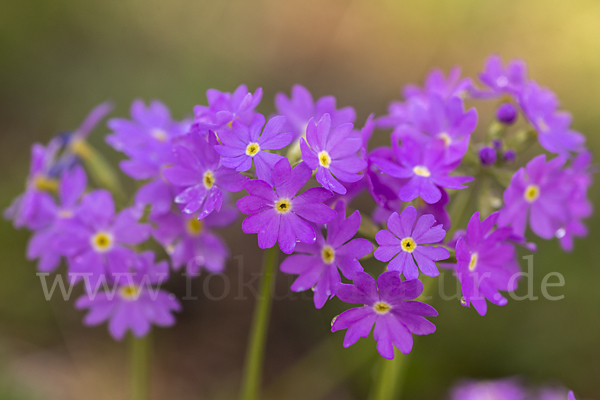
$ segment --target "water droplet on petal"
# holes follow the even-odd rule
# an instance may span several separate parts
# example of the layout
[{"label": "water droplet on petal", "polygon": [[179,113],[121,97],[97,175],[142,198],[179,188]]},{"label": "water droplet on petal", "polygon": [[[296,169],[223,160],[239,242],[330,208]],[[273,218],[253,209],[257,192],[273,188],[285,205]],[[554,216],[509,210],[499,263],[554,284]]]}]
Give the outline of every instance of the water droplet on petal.
[{"label": "water droplet on petal", "polygon": [[331,326],[333,326],[333,325],[337,319],[338,317],[339,316],[335,316],[332,320],[331,322]]},{"label": "water droplet on petal", "polygon": [[566,230],[563,228],[559,228],[555,233],[556,238],[560,239],[564,237],[566,233]]},{"label": "water droplet on petal", "polygon": [[466,306],[467,304],[467,302],[465,298],[463,297],[465,296],[461,297],[460,301],[461,303],[461,305]]}]

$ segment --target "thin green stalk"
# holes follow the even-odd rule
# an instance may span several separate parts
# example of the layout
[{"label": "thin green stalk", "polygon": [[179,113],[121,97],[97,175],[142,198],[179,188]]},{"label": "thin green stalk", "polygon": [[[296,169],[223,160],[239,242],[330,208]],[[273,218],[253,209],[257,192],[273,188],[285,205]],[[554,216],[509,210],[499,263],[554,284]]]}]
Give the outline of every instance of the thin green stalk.
[{"label": "thin green stalk", "polygon": [[401,353],[399,350],[395,349],[395,356],[393,360],[382,360],[378,374],[374,392],[371,400],[395,400],[399,398],[400,389],[402,384],[404,373],[406,369],[408,360],[408,356]]},{"label": "thin green stalk", "polygon": [[131,335],[129,344],[130,348],[130,364],[131,396],[131,400],[149,400],[149,394],[150,354],[151,342],[149,334],[142,338],[137,338]]},{"label": "thin green stalk", "polygon": [[275,268],[277,263],[278,247],[274,247],[266,250],[261,283],[260,294],[256,303],[245,362],[243,378],[240,394],[240,400],[255,400],[259,399],[264,357],[264,352],[267,336],[267,332],[270,313],[272,302],[272,290],[275,280]]}]

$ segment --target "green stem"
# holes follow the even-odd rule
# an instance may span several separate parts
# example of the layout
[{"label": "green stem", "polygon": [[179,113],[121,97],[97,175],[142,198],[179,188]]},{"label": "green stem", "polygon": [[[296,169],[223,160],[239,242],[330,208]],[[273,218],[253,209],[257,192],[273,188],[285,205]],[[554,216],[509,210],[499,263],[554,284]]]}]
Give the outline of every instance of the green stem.
[{"label": "green stem", "polygon": [[403,378],[404,372],[407,366],[408,356],[401,353],[399,350],[395,349],[395,356],[393,360],[382,360],[378,374],[374,392],[371,400],[394,400],[398,399]]},{"label": "green stem", "polygon": [[149,400],[149,385],[150,363],[150,349],[151,345],[150,334],[149,334],[142,338],[137,338],[131,335],[130,340],[130,357],[131,400]]},{"label": "green stem", "polygon": [[275,280],[275,268],[277,263],[278,247],[274,247],[266,250],[261,283],[260,294],[257,300],[254,313],[244,368],[243,380],[240,395],[240,400],[257,400],[259,396],[262,374],[264,355],[264,351],[266,342],[268,325],[272,301],[272,290]]}]

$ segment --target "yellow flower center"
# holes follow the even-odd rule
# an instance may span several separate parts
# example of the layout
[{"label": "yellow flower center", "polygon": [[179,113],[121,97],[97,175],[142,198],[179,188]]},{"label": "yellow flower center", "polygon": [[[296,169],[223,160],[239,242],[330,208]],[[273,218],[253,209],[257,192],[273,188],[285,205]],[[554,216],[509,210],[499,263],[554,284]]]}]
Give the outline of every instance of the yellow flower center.
[{"label": "yellow flower center", "polygon": [[37,190],[42,191],[53,192],[57,192],[59,183],[56,179],[49,178],[43,175],[37,175],[34,180],[34,185]]},{"label": "yellow flower center", "polygon": [[477,253],[473,253],[471,257],[471,259],[469,263],[469,271],[474,271],[477,265],[478,259],[478,255]]},{"label": "yellow flower center", "polygon": [[275,209],[278,213],[283,214],[284,214],[290,211],[292,205],[290,200],[286,198],[281,198],[275,202]]},{"label": "yellow flower center", "polygon": [[211,189],[215,182],[215,178],[213,173],[210,171],[206,171],[204,174],[203,178],[203,182],[206,189]]},{"label": "yellow flower center", "polygon": [[321,253],[324,263],[329,264],[333,263],[333,262],[335,258],[335,251],[331,246],[327,245],[326,244],[323,248]]},{"label": "yellow flower center", "polygon": [[257,154],[260,150],[260,148],[259,144],[254,142],[247,145],[246,152],[247,155],[252,157]]},{"label": "yellow flower center", "polygon": [[127,285],[129,286],[124,286],[119,289],[119,294],[123,299],[131,301],[132,300],[137,300],[138,297],[140,293],[140,288],[134,285]]},{"label": "yellow flower center", "polygon": [[524,197],[527,202],[531,203],[535,201],[539,197],[540,193],[540,191],[539,186],[535,185],[529,185],[526,189],[524,193]]},{"label": "yellow flower center", "polygon": [[452,140],[450,136],[445,132],[442,133],[437,136],[443,140],[446,147],[448,147],[452,142]]},{"label": "yellow flower center", "polygon": [[411,253],[414,251],[417,246],[417,245],[413,238],[409,237],[402,239],[401,244],[402,250]]},{"label": "yellow flower center", "polygon": [[95,251],[100,252],[105,252],[111,249],[113,244],[113,238],[112,234],[105,232],[97,232],[91,239],[91,244]]},{"label": "yellow flower center", "polygon": [[203,229],[203,222],[194,218],[187,220],[186,225],[186,230],[189,235],[193,236],[197,236],[201,234]]},{"label": "yellow flower center", "polygon": [[160,142],[164,142],[167,141],[168,137],[168,134],[163,129],[155,128],[156,129],[152,129],[151,134],[154,138]]},{"label": "yellow flower center", "polygon": [[384,302],[380,301],[378,302],[376,302],[373,306],[373,310],[374,308],[375,312],[382,315],[388,313],[392,308],[392,306]]},{"label": "yellow flower center", "polygon": [[413,168],[413,171],[416,175],[424,177],[429,177],[431,174],[427,167],[418,165]]},{"label": "yellow flower center", "polygon": [[233,121],[231,121],[227,123],[227,125],[231,130],[233,122]]},{"label": "yellow flower center", "polygon": [[318,157],[320,165],[328,169],[331,163],[331,158],[328,152],[326,151],[321,151],[318,155]]}]

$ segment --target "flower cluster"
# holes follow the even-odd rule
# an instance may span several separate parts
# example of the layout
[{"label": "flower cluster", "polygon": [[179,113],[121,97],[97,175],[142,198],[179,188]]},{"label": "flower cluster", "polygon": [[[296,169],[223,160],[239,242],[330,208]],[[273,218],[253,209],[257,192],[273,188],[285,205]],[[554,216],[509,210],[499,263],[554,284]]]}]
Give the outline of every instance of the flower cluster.
[{"label": "flower cluster", "polygon": [[[527,77],[524,62],[512,61],[505,68],[498,57],[492,56],[479,77],[483,88],[454,68],[446,78],[439,69],[430,73],[423,88],[411,84],[403,90],[404,100],[390,103],[388,115],[368,118],[361,130],[355,127],[356,114],[352,107],[338,109],[331,95],[317,100],[302,86],[293,86],[291,96],[275,95],[276,114],[267,119],[256,110],[262,98],[262,88],[250,93],[244,84],[230,94],[212,89],[206,93],[208,105],[195,106],[193,120],[174,121],[167,107],[158,101],[132,103],[131,118],[110,119],[107,143],[126,157],[120,164],[121,171],[140,183],[130,206],[117,211],[113,197],[122,195],[89,185],[87,175],[104,178],[94,180],[107,183],[106,165],[84,139],[89,131],[109,110],[107,105],[100,106],[75,133],[53,139],[47,146],[34,145],[26,190],[4,214],[18,226],[34,231],[27,254],[29,259],[38,259],[40,271],[53,272],[64,257],[72,282],[85,281],[87,292],[75,305],[90,310],[84,321],[90,325],[108,321],[111,335],[120,340],[129,329],[138,337],[147,334],[151,325],[168,326],[174,323],[173,313],[181,308],[175,297],[160,289],[172,268],[197,277],[203,269],[215,274],[223,272],[231,251],[215,230],[235,223],[241,213],[246,216],[240,225],[244,233],[256,234],[260,249],[277,247],[288,256],[280,265],[281,272],[296,275],[291,291],[313,290],[315,307],[321,309],[332,298],[362,306],[342,312],[332,323],[332,331],[346,329],[344,347],[373,332],[379,353],[386,358],[412,351],[413,335],[433,334],[436,326],[425,317],[437,317],[437,310],[418,299],[442,266],[453,270],[462,288],[462,304],[485,316],[489,302],[501,306],[508,302],[500,292],[516,290],[518,279],[517,244],[534,251],[535,246],[526,242],[527,228],[543,239],[559,238],[562,247],[571,251],[574,238],[587,234],[583,220],[593,213],[587,194],[593,169],[582,135],[571,129],[571,116],[558,108],[556,96]],[[478,109],[465,107],[465,100],[499,101],[491,124],[480,124]],[[546,152],[524,160],[536,140]],[[101,285],[112,284],[114,289],[98,292]],[[162,250],[149,250],[152,239]],[[364,208],[369,197],[374,207]]]}]

